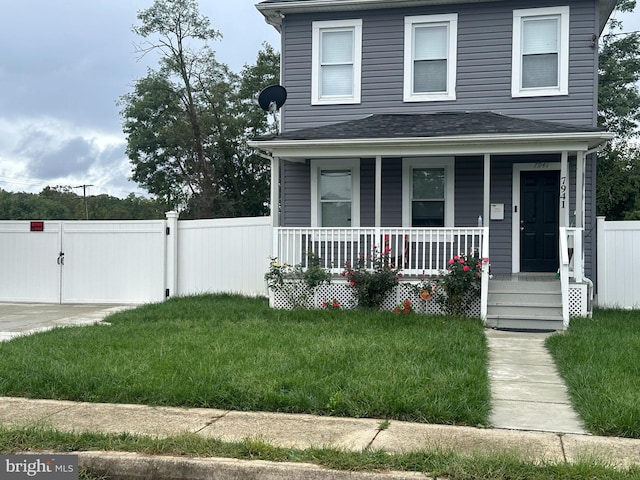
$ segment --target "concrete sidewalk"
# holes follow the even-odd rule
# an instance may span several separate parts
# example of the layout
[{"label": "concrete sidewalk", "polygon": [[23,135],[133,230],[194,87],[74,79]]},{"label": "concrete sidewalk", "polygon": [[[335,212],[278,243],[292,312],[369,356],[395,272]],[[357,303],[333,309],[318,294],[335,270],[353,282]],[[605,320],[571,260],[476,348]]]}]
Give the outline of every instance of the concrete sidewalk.
[{"label": "concrete sidewalk", "polygon": [[[380,449],[390,452],[408,452],[426,449],[450,450],[462,453],[492,454],[499,452],[510,452],[526,461],[541,462],[573,462],[583,459],[599,460],[609,465],[623,468],[640,464],[640,440],[571,434],[432,425],[393,421],[385,428],[380,420],[325,417],[307,415],[242,412],[212,409],[156,407],[13,398],[0,398],[0,424],[9,427],[39,426],[77,432],[128,433],[161,437],[190,433],[223,441],[236,442],[248,439],[259,439],[277,447],[303,449],[314,447],[331,447],[352,451]],[[282,465],[214,459],[175,459],[108,452],[80,453],[80,465],[109,467],[112,472],[145,469],[172,469],[166,478],[207,478],[192,475],[206,464],[210,475],[213,468],[217,475],[226,468],[236,476],[219,475],[214,478],[245,478],[258,467],[264,471],[274,468],[274,474],[258,478],[342,478],[335,472],[316,467],[301,475],[300,469],[308,467],[298,465],[288,470]],[[371,478],[425,478],[414,474],[395,473],[391,476]],[[350,475],[344,478],[370,478]],[[181,471],[192,473],[182,477]]]}]

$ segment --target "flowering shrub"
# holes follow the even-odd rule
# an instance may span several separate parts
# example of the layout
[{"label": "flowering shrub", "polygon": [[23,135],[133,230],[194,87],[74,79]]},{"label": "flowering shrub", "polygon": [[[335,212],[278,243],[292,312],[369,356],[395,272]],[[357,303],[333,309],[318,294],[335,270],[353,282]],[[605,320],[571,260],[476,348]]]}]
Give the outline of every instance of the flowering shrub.
[{"label": "flowering shrub", "polygon": [[437,281],[437,285],[435,291],[434,299],[445,313],[452,315],[465,315],[480,296],[482,263],[488,263],[488,257],[482,260],[472,255],[467,255],[461,254],[449,260],[447,266],[447,270]]},{"label": "flowering shrub", "polygon": [[341,306],[341,304],[335,299],[330,300],[332,301],[324,301],[322,304],[322,308],[325,310],[340,310]]},{"label": "flowering shrub", "polygon": [[283,293],[293,307],[308,307],[309,299],[317,287],[326,283],[330,283],[331,275],[328,271],[321,267],[321,259],[313,253],[308,253],[308,264],[305,270],[302,265],[292,266],[286,263],[282,264],[277,261],[277,257],[269,257],[271,260],[269,269],[264,277],[268,287],[273,290]]},{"label": "flowering shrub", "polygon": [[405,301],[394,308],[393,312],[399,314],[411,314],[413,311],[410,300],[406,299]]},{"label": "flowering shrub", "polygon": [[345,262],[344,269],[341,275],[345,277],[350,287],[355,290],[358,301],[358,307],[363,308],[372,308],[379,309],[381,306],[387,293],[396,286],[401,275],[400,271],[395,265],[391,263],[390,257],[391,249],[387,247],[381,253],[375,245],[368,262],[364,255],[361,255],[356,265],[352,266],[349,262]]}]

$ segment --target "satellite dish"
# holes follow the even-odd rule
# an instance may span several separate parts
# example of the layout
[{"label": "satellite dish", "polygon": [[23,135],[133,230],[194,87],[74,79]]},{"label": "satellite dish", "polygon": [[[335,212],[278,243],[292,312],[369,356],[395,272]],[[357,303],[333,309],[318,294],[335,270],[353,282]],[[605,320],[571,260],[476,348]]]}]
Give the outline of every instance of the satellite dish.
[{"label": "satellite dish", "polygon": [[285,88],[279,85],[271,85],[261,91],[258,97],[258,103],[263,110],[272,114],[275,114],[285,103],[287,96],[287,92]]},{"label": "satellite dish", "polygon": [[279,85],[271,85],[261,91],[258,97],[258,103],[261,108],[273,116],[274,129],[275,129],[277,135],[279,130],[278,126],[277,113],[284,104],[287,97],[287,92],[285,88]]}]

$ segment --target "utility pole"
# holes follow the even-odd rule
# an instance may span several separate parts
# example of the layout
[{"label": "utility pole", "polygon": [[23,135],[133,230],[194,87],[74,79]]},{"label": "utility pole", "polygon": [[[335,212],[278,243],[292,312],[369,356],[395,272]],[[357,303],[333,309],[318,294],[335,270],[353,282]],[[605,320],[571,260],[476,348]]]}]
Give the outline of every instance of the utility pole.
[{"label": "utility pole", "polygon": [[88,210],[86,192],[86,188],[91,186],[95,186],[92,184],[84,184],[82,185],[76,186],[71,188],[82,188],[83,190],[83,194],[84,204],[85,208],[86,220],[89,220],[88,214]]}]

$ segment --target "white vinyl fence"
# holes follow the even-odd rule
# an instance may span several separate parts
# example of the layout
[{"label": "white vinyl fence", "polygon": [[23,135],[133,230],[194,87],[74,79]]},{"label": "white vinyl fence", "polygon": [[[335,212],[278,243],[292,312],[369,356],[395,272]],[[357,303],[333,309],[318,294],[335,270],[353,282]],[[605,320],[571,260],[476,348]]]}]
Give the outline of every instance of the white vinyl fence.
[{"label": "white vinyl fence", "polygon": [[598,217],[597,226],[597,301],[599,306],[614,308],[640,308],[640,259],[640,221],[605,221],[604,217]]},{"label": "white vinyl fence", "polygon": [[166,220],[142,221],[0,221],[0,302],[85,303],[128,303],[135,304],[161,301],[170,296],[209,292],[225,292],[267,296],[263,275],[268,268],[272,242],[271,217],[211,220],[178,221],[174,212],[168,212]]},{"label": "white vinyl fence", "polygon": [[204,292],[219,292],[240,293],[250,295],[267,295],[264,277],[269,265],[268,257],[272,252],[272,228],[270,217],[246,218],[182,221],[178,222],[178,273],[177,283],[179,296]]}]

